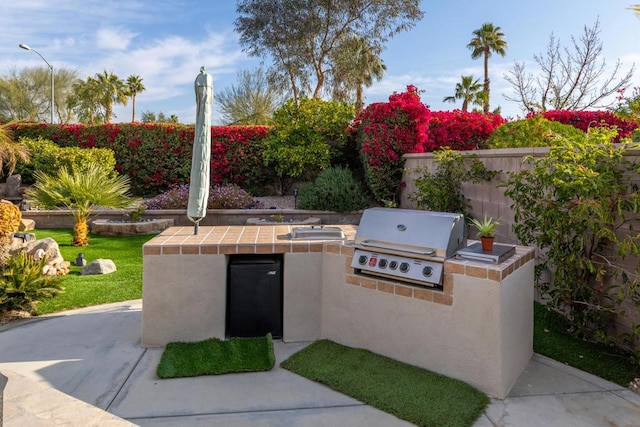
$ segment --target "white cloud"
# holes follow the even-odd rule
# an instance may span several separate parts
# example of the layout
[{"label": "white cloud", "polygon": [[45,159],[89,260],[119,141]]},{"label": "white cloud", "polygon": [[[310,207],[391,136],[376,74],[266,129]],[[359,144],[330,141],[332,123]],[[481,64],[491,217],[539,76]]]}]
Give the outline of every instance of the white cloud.
[{"label": "white cloud", "polygon": [[139,35],[122,27],[105,27],[97,30],[96,33],[96,45],[99,49],[123,51],[127,49],[133,38]]}]

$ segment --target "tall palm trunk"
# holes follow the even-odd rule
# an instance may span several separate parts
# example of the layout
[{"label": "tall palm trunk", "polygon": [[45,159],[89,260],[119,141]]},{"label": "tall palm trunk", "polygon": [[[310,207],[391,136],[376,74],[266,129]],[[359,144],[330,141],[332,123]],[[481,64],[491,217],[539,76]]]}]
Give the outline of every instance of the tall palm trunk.
[{"label": "tall palm trunk", "polygon": [[364,106],[363,95],[363,88],[362,84],[358,84],[356,87],[356,96],[355,109],[355,113],[356,115],[361,112]]},{"label": "tall palm trunk", "polygon": [[490,83],[488,73],[488,62],[490,53],[487,47],[484,54],[484,89],[486,96],[484,105],[483,110],[485,114],[489,112],[490,106],[489,107],[490,91]]},{"label": "tall palm trunk", "polygon": [[132,96],[132,123],[136,122],[135,121],[135,107],[136,97],[135,92]]}]

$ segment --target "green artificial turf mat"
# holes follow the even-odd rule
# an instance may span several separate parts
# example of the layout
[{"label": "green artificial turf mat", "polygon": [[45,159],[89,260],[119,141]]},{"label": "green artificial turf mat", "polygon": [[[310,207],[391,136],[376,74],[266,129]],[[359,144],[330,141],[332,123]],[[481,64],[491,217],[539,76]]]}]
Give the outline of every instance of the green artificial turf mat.
[{"label": "green artificial turf mat", "polygon": [[248,338],[232,338],[227,341],[213,338],[198,342],[176,342],[167,344],[157,369],[157,375],[161,378],[191,377],[202,375],[219,375],[229,373],[266,371],[272,369],[275,363],[275,359],[271,334],[262,337]]},{"label": "green artificial turf mat", "polygon": [[321,340],[312,344],[281,363],[281,367],[304,377],[324,384],[337,391],[419,426],[440,427],[449,426],[453,427],[472,426],[483,412],[489,401],[486,395],[465,383],[361,349],[350,348],[327,340]]}]

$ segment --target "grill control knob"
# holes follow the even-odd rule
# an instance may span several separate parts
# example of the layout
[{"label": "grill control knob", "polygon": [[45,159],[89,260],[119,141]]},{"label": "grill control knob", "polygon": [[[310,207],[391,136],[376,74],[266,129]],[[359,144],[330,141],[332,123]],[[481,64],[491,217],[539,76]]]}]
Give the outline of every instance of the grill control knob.
[{"label": "grill control knob", "polygon": [[399,268],[400,272],[404,273],[408,272],[410,267],[409,263],[405,262],[402,262]]},{"label": "grill control knob", "polygon": [[430,266],[425,266],[423,269],[423,275],[426,277],[430,277],[433,273],[433,268]]},{"label": "grill control knob", "polygon": [[381,259],[378,263],[378,267],[382,269],[386,268],[388,263],[389,262],[385,259]]},{"label": "grill control knob", "polygon": [[397,261],[391,261],[389,264],[389,269],[393,270],[397,269],[398,265]]},{"label": "grill control knob", "polygon": [[369,259],[368,265],[371,267],[375,267],[377,263],[377,258],[375,257],[373,257]]},{"label": "grill control knob", "polygon": [[365,255],[360,255],[358,261],[360,265],[365,265],[367,262],[367,256]]}]

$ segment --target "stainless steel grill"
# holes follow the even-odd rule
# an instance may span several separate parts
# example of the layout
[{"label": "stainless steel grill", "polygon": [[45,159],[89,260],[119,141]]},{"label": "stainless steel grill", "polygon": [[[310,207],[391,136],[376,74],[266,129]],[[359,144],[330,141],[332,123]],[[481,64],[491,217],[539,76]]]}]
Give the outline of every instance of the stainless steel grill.
[{"label": "stainless steel grill", "polygon": [[458,250],[466,246],[465,225],[463,215],[458,214],[403,209],[373,208],[364,211],[355,237],[355,251],[351,266],[358,273],[385,277],[431,287],[438,287],[442,286],[443,267],[445,259],[454,256]]}]

